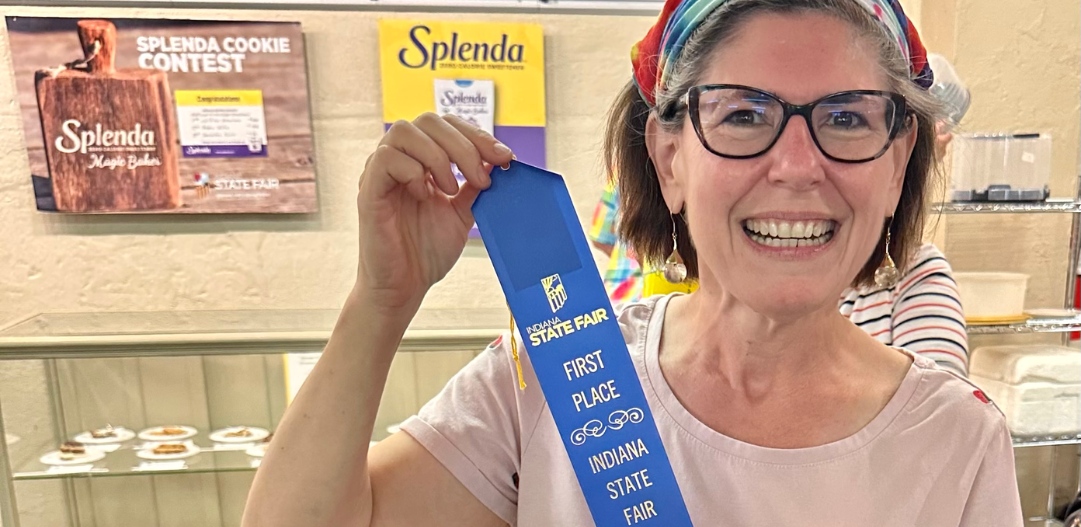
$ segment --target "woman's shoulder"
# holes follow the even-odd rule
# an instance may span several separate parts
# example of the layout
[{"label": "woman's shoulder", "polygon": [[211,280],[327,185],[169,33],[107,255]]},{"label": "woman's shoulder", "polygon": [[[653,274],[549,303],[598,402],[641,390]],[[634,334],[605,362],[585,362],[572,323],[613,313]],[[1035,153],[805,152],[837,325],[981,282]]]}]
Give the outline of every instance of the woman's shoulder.
[{"label": "woman's shoulder", "polygon": [[945,255],[939,248],[932,243],[923,243],[913,254],[909,261],[909,266],[915,266],[931,260],[940,260],[945,261]]},{"label": "woman's shoulder", "polygon": [[655,311],[660,303],[672,295],[654,295],[635,301],[617,304],[613,306],[615,317],[623,334],[627,347],[632,356],[642,354],[645,348],[645,341],[650,329],[650,325]]},{"label": "woman's shoulder", "polygon": [[919,420],[935,421],[941,424],[946,424],[966,434],[977,434],[990,437],[1006,428],[1005,416],[995,403],[986,393],[970,380],[948,369],[942,367],[929,358],[909,352],[913,360],[913,367],[919,380],[906,414]]}]

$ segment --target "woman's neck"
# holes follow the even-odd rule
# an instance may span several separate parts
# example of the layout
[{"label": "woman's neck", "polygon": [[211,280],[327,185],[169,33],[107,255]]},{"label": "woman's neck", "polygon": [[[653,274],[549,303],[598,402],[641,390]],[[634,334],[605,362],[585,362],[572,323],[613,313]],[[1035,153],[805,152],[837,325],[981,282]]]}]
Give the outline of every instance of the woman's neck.
[{"label": "woman's neck", "polygon": [[851,359],[850,351],[859,345],[859,330],[841,316],[834,304],[804,315],[788,319],[772,318],[757,312],[737,299],[721,291],[713,292],[701,289],[690,295],[674,297],[670,302],[665,317],[665,333],[662,337],[662,351],[666,356],[664,362],[694,369],[718,377],[733,390],[742,393],[752,400],[767,394],[776,394],[777,385],[795,390],[807,379],[829,377],[828,372],[843,372]]}]

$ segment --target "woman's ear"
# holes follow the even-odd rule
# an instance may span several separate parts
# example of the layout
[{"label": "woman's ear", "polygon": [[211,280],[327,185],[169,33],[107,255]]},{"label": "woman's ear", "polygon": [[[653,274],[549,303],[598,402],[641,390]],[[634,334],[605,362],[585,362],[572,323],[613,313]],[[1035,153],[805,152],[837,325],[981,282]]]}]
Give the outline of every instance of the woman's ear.
[{"label": "woman's ear", "polygon": [[895,158],[894,170],[888,183],[889,208],[887,216],[891,216],[899,201],[908,167],[917,141],[919,130],[918,118],[914,114],[910,118],[910,124],[900,131],[892,147],[892,154]]},{"label": "woman's ear", "polygon": [[685,193],[682,182],[677,179],[673,167],[678,160],[679,144],[680,135],[664,130],[657,120],[656,114],[651,112],[646,123],[645,139],[648,152],[655,168],[662,193],[669,210],[675,213],[683,209]]}]

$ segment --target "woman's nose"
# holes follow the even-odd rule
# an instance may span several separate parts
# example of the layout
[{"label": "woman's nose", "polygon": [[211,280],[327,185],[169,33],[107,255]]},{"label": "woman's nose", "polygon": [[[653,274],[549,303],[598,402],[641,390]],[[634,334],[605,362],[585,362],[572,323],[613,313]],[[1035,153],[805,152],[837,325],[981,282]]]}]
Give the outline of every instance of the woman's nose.
[{"label": "woman's nose", "polygon": [[768,154],[773,160],[768,176],[770,183],[788,186],[796,190],[805,190],[818,185],[825,177],[823,166],[824,157],[815,142],[810,132],[809,124],[803,116],[795,115],[785,124],[785,128]]}]

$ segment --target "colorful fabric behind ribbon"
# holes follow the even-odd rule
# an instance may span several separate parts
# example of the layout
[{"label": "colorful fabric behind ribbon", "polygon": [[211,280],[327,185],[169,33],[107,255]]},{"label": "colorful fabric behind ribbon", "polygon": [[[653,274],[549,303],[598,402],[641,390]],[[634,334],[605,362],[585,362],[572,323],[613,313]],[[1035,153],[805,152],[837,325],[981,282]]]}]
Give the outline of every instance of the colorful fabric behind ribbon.
[{"label": "colorful fabric behind ribbon", "polygon": [[[738,0],[667,0],[655,25],[649,30],[644,38],[632,47],[631,56],[635,81],[644,100],[652,107],[656,104],[655,93],[668,81],[686,43],[703,22],[716,10],[724,5]],[[926,53],[918,33],[905,14],[898,0],[854,0],[864,7],[880,24],[898,44],[905,58],[909,62],[911,77],[915,83],[925,90],[933,84],[933,74],[927,62]]]}]

